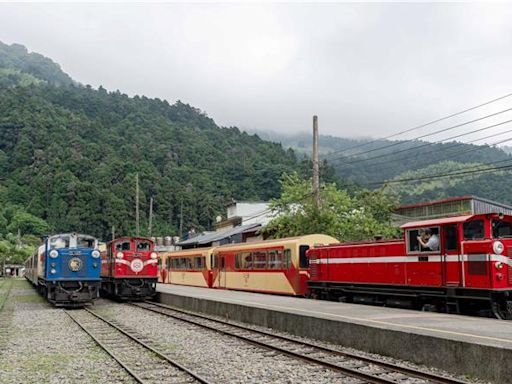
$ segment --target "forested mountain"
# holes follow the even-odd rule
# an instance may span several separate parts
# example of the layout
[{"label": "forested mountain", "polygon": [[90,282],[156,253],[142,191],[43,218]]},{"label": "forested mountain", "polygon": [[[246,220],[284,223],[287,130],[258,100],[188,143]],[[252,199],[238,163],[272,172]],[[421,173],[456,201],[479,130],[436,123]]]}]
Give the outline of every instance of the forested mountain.
[{"label": "forested mountain", "polygon": [[43,55],[33,52],[29,53],[27,49],[23,45],[17,44],[8,45],[0,42],[0,86],[14,86],[19,84],[26,85],[43,82],[53,85],[70,85],[74,82],[71,77],[62,71],[59,65]]},{"label": "forested mountain", "polygon": [[[512,159],[510,151],[488,146],[480,146],[455,142],[436,144],[420,141],[359,140],[320,135],[319,142],[321,157],[327,160],[335,170],[338,177],[370,188],[380,187],[379,182],[395,179],[408,179],[466,169],[478,169],[479,164],[493,163]],[[448,197],[467,195],[475,195],[512,204],[512,196],[509,192],[512,188],[512,181],[509,173],[484,173],[449,179],[445,178],[436,180],[393,184],[385,188],[397,195],[402,203],[410,203]],[[283,135],[265,132],[257,132],[260,137],[280,142],[284,146],[306,154],[311,153],[311,140],[309,134]],[[358,156],[358,152],[368,152]]]},{"label": "forested mountain", "polygon": [[[266,200],[279,195],[279,179],[283,173],[305,169],[292,150],[284,150],[280,144],[271,143],[237,129],[219,127],[203,112],[179,101],[171,105],[166,101],[137,96],[132,98],[119,92],[110,92],[59,80],[69,76],[36,69],[23,62],[18,66],[12,57],[21,57],[26,50],[17,46],[13,50],[21,55],[13,56],[12,49],[6,55],[0,51],[0,63],[11,63],[8,69],[23,72],[29,67],[31,76],[44,82],[0,86],[0,201],[4,207],[15,206],[45,220],[56,231],[82,231],[106,238],[114,225],[117,233],[128,234],[134,231],[135,175],[140,174],[142,233],[146,233],[149,198],[154,197],[154,216],[153,234],[178,234],[182,217],[184,231],[191,227],[210,229],[214,217],[225,212],[225,204],[232,199]],[[50,63],[44,57],[42,63]]]}]

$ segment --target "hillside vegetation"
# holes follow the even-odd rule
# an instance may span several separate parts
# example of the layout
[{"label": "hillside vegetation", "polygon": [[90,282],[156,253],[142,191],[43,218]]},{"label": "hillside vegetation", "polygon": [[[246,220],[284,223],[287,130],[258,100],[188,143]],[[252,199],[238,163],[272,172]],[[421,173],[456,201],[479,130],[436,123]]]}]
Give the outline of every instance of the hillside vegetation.
[{"label": "hillside vegetation", "polygon": [[[225,213],[225,204],[232,199],[265,200],[279,196],[280,188],[278,181],[283,173],[305,169],[291,150],[284,150],[281,145],[261,140],[258,136],[245,133],[234,127],[228,128],[219,127],[203,112],[182,102],[170,104],[166,101],[137,96],[132,98],[119,92],[108,92],[101,87],[97,90],[64,80],[68,78],[51,60],[26,53],[26,49],[16,46],[5,56],[5,47],[0,52],[0,62],[11,66],[3,69],[29,73],[42,83],[0,85],[0,201],[3,207],[13,207],[45,220],[53,231],[81,231],[107,238],[113,225],[118,234],[134,234],[135,218],[135,175],[140,175],[141,233],[147,234],[148,213],[150,196],[154,198],[153,235],[179,233],[181,218],[184,231],[190,228],[209,229],[216,215]],[[41,61],[43,68],[38,69],[23,62],[27,58]]]},{"label": "hillside vegetation", "polygon": [[[329,161],[338,177],[344,179],[344,185],[349,185],[349,181],[370,188],[380,187],[382,182],[395,179],[416,178],[465,169],[480,169],[477,165],[508,160],[512,160],[512,155],[500,148],[485,145],[481,146],[457,142],[441,143],[431,143],[419,141],[397,141],[379,140],[369,143],[370,139],[366,140],[357,140],[321,135],[319,140],[321,156]],[[454,178],[447,178],[418,182],[409,182],[398,184],[391,184],[385,188],[403,203],[411,203],[464,195],[475,195],[502,202],[512,204],[512,196],[509,192],[512,188],[510,173],[502,172],[500,173],[483,173]],[[291,148],[298,152],[309,154],[311,150],[311,144],[307,134],[283,135],[261,132],[259,136],[279,142],[285,147]],[[358,156],[357,152],[372,151]]]}]

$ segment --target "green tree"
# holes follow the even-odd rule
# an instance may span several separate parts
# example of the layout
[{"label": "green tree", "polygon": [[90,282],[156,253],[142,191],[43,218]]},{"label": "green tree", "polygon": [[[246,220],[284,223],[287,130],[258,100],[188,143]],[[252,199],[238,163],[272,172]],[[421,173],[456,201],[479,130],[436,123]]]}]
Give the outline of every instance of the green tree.
[{"label": "green tree", "polygon": [[311,181],[300,177],[297,173],[283,176],[281,180],[282,193],[280,198],[272,200],[271,207],[275,214],[275,218],[264,229],[265,234],[275,237],[285,237],[316,233],[328,234],[340,240],[359,240],[370,239],[376,236],[392,237],[397,235],[398,229],[392,226],[390,222],[391,211],[395,204],[389,197],[380,191],[362,191],[352,196],[345,191],[340,189],[333,183],[321,185],[321,206],[319,210],[314,203],[312,192]]},{"label": "green tree", "polygon": [[18,229],[22,234],[41,235],[46,234],[50,229],[47,223],[42,219],[23,211],[19,211],[13,216],[11,221],[7,227],[7,230],[12,233],[17,233]]}]

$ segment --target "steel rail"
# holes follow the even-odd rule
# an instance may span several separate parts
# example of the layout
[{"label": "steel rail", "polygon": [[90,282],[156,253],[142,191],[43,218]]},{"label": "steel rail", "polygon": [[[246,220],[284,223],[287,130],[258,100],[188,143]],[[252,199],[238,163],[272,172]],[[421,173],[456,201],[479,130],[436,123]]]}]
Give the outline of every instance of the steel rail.
[{"label": "steel rail", "polygon": [[[211,384],[208,380],[190,370],[168,356],[160,352],[140,339],[101,316],[87,308],[84,308],[83,310],[112,327],[130,339],[153,353],[161,359],[169,363],[174,367],[194,378],[198,382],[202,384]],[[143,384],[148,382],[141,378],[125,364],[107,347],[102,343],[75,318],[69,312],[67,309],[66,312],[77,325],[82,329],[125,370],[139,383]]]},{"label": "steel rail", "polygon": [[[149,308],[139,304],[131,303],[132,305],[166,316],[182,321],[229,336],[242,340],[248,343],[274,351],[314,364],[339,372],[347,376],[355,378],[371,384],[396,384],[396,381],[389,380],[384,378],[362,372],[352,368],[342,366],[323,360],[274,345],[229,331],[221,329],[193,320],[170,314],[158,309]],[[174,311],[174,309],[166,307],[162,305],[157,305],[165,309]],[[178,311],[188,316],[195,316],[194,314]],[[230,326],[233,324],[219,321],[221,324]],[[206,317],[196,316],[202,319],[211,320]]]},{"label": "steel rail", "polygon": [[11,281],[4,281],[0,287],[1,288],[3,288],[6,284],[7,286],[5,292],[4,296],[3,294],[0,302],[0,311],[2,311],[10,295],[11,290],[14,283],[12,279],[9,280]]},{"label": "steel rail", "polygon": [[[408,367],[397,365],[369,357],[359,355],[352,353],[339,351],[334,349],[322,346],[315,343],[298,340],[290,337],[274,334],[263,330],[259,330],[225,321],[212,317],[178,309],[154,302],[144,301],[147,304],[201,319],[209,321],[267,337],[296,344],[303,347],[316,350],[325,353],[333,354],[338,356],[360,361],[380,367],[391,371],[394,373],[401,373],[416,378],[439,384],[468,384],[467,382]],[[361,372],[353,369],[347,368],[304,355],[296,352],[290,351],[255,340],[197,322],[193,320],[187,319],[164,312],[154,308],[149,308],[139,303],[130,303],[132,305],[197,325],[222,333],[241,338],[254,343],[300,358],[320,364],[336,370],[347,369],[344,373],[370,382],[383,383],[396,383],[396,381],[384,379],[365,373],[364,377],[360,377]],[[369,377],[377,380],[375,381],[369,381]]]}]

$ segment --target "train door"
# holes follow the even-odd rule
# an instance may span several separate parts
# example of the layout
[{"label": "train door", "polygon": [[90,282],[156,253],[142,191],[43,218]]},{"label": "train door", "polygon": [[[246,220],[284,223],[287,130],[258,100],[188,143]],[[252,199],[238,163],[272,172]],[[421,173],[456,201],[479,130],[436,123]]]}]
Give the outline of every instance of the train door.
[{"label": "train door", "polygon": [[221,288],[226,288],[226,255],[224,254],[220,254],[215,256],[217,265],[218,277],[217,282],[218,280],[218,287]]},{"label": "train door", "polygon": [[461,285],[461,261],[462,256],[460,250],[460,245],[459,226],[455,224],[443,226],[443,241],[442,246],[443,250],[442,255],[443,269],[444,285],[453,287]]},{"label": "train door", "polygon": [[408,285],[419,286],[441,286],[442,282],[441,252],[440,229],[437,225],[433,227],[426,227],[407,229],[407,252],[406,279]]}]

